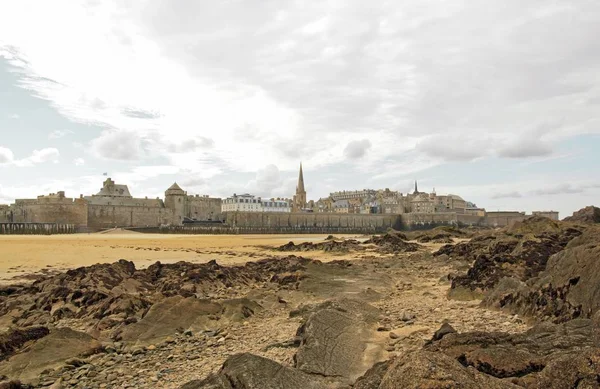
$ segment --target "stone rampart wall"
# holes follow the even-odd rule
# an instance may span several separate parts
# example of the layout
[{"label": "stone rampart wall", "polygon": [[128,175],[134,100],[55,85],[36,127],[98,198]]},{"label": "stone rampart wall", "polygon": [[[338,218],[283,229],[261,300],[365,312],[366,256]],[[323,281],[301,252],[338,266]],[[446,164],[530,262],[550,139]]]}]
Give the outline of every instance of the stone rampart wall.
[{"label": "stone rampart wall", "polygon": [[384,231],[390,228],[401,228],[401,223],[398,215],[347,214],[325,213],[293,213],[253,212],[225,212],[224,217],[225,222],[229,227],[243,228],[286,229],[342,229],[360,231]]},{"label": "stone rampart wall", "polygon": [[168,208],[153,207],[123,206],[88,205],[88,227],[93,228],[135,227],[158,226],[172,223],[174,216],[173,211]]},{"label": "stone rampart wall", "polygon": [[529,216],[523,215],[515,215],[497,216],[493,216],[487,215],[486,220],[487,226],[492,227],[502,227],[511,226],[515,223],[525,220]]},{"label": "stone rampart wall", "polygon": [[0,223],[0,235],[40,235],[63,234],[70,234],[78,232],[78,227],[73,224],[36,223]]},{"label": "stone rampart wall", "polygon": [[75,200],[69,199],[65,199],[65,201],[53,203],[36,202],[18,202],[11,207],[12,219],[12,223],[42,223],[65,224],[73,224],[77,226],[87,226],[88,222],[88,205],[86,201],[77,199]]},{"label": "stone rampart wall", "polygon": [[205,197],[187,196],[185,216],[192,219],[204,221],[207,220],[221,220],[222,216],[221,211],[221,206],[222,200],[219,198],[211,198]]}]

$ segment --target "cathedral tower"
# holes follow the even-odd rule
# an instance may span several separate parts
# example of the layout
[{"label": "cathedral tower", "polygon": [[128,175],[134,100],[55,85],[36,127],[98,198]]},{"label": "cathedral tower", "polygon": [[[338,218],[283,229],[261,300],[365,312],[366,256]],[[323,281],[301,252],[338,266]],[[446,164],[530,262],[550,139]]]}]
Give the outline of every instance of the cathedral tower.
[{"label": "cathedral tower", "polygon": [[299,212],[306,207],[307,203],[307,198],[305,189],[303,176],[302,163],[300,163],[300,166],[298,182],[296,189],[296,193],[293,199],[293,212]]}]

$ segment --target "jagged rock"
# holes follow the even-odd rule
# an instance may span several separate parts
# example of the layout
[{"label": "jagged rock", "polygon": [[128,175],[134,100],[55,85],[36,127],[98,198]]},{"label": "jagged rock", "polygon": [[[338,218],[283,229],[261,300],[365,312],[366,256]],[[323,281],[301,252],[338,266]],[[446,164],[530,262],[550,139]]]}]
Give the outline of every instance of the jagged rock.
[{"label": "jagged rock", "polygon": [[565,218],[564,221],[574,222],[579,223],[600,223],[600,208],[593,206],[588,206],[578,211],[574,212],[572,216]]},{"label": "jagged rock", "polygon": [[[522,334],[512,334],[497,332],[473,332],[448,334],[441,339],[424,346],[425,351],[443,353],[465,366],[469,366],[480,372],[497,378],[514,379],[513,381],[527,387],[554,387],[558,388],[575,386],[561,386],[554,383],[548,386],[542,386],[540,382],[550,383],[555,375],[554,371],[568,356],[580,353],[584,355],[600,355],[600,343],[598,339],[598,321],[589,319],[576,319],[561,325],[543,323]],[[573,363],[573,371],[569,371],[570,377],[591,376],[590,369],[597,369],[598,365],[588,365],[583,359]]]},{"label": "jagged rock", "polygon": [[[335,266],[300,257],[290,256],[285,258],[276,258],[247,263],[242,266],[220,266],[214,260],[204,264],[195,264],[183,262],[168,264],[155,263],[146,269],[136,270],[133,263],[123,260],[110,264],[101,264],[75,269],[36,281],[30,286],[16,286],[4,289],[0,298],[0,316],[10,315],[13,326],[23,327],[55,324],[65,319],[78,319],[86,321],[95,335],[106,332],[117,332],[122,330],[124,326],[140,321],[152,305],[168,297],[176,296],[191,297],[230,287],[270,282],[284,284],[289,281],[285,274],[302,273],[310,263],[316,266]],[[307,276],[295,277],[296,282]]]},{"label": "jagged rock", "polygon": [[376,335],[378,311],[367,303],[345,299],[343,300],[326,302],[315,309],[297,331],[297,335],[301,340],[300,346],[295,356],[295,367],[307,373],[320,375],[328,377],[338,377],[351,384],[374,364],[383,359],[383,349],[381,344],[374,341]]},{"label": "jagged rock", "polygon": [[475,297],[481,296],[496,286],[501,279],[509,277],[522,281],[526,281],[536,276],[545,269],[548,259],[553,255],[563,250],[571,240],[582,234],[582,230],[575,228],[570,224],[558,222],[542,217],[532,217],[501,232],[475,238],[468,242],[442,247],[435,255],[447,254],[451,260],[460,259],[474,262],[466,275],[458,275],[453,277],[451,290],[449,296],[454,297],[459,296],[467,291],[471,291]]},{"label": "jagged rock", "polygon": [[373,236],[368,240],[363,243],[368,244],[372,244],[376,245],[379,252],[384,253],[393,253],[410,252],[414,252],[418,251],[421,246],[419,244],[407,242],[406,240],[406,236],[403,234],[395,232],[389,232],[384,235],[378,236]]},{"label": "jagged rock", "polygon": [[56,328],[51,331],[50,334],[38,340],[25,350],[12,356],[7,360],[0,362],[0,375],[5,375],[12,379],[20,380],[26,383],[30,382],[36,378],[44,370],[58,367],[69,359],[94,352],[100,348],[99,343],[93,338],[90,335],[67,328]]},{"label": "jagged rock", "polygon": [[465,367],[456,360],[442,353],[423,351],[418,351],[402,355],[394,361],[382,364],[372,369],[357,381],[359,389],[419,389],[423,388],[432,389],[449,389],[453,388],[470,389],[517,389],[515,385],[481,373],[474,369]]},{"label": "jagged rock", "polygon": [[277,248],[278,251],[298,251],[302,252],[309,251],[342,252],[359,251],[364,249],[358,240],[350,239],[340,241],[332,239],[326,239],[326,241],[317,243],[308,242],[304,242],[297,245],[290,241],[290,242]]},{"label": "jagged rock", "polygon": [[179,389],[315,389],[324,387],[316,382],[312,377],[297,370],[283,366],[278,363],[262,357],[246,353],[231,356],[226,361],[218,374],[210,376],[203,380],[193,381],[184,385]]},{"label": "jagged rock", "polygon": [[507,288],[500,284],[483,303],[489,306],[504,308],[525,315],[541,318],[548,318],[556,322],[560,322],[579,317],[589,318],[600,309],[600,242],[566,249],[552,256],[548,262],[545,270],[527,286],[522,285],[516,289]]}]

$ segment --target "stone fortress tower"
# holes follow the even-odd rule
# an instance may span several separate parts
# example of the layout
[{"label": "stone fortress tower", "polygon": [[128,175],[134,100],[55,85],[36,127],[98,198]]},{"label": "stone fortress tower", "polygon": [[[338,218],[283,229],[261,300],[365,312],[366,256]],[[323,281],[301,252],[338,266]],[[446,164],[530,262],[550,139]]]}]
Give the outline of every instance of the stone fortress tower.
[{"label": "stone fortress tower", "polygon": [[299,212],[306,208],[307,204],[307,195],[305,189],[303,176],[302,163],[300,163],[300,166],[298,182],[296,189],[296,193],[293,198],[293,205],[292,212]]},{"label": "stone fortress tower", "polygon": [[183,223],[183,220],[186,215],[186,205],[187,193],[176,183],[175,183],[165,191],[165,207],[173,211],[173,220],[174,224],[178,225]]}]

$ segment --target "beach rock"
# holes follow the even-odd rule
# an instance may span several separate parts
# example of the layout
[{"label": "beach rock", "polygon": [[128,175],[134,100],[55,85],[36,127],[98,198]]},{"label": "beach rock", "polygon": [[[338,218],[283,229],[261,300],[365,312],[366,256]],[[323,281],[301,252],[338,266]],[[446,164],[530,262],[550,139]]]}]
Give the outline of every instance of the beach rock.
[{"label": "beach rock", "polygon": [[551,257],[547,264],[546,268],[537,278],[526,285],[516,285],[515,281],[505,281],[504,284],[509,283],[514,285],[499,285],[484,302],[485,305],[506,309],[519,314],[541,318],[548,318],[555,322],[561,322],[580,317],[589,318],[600,310],[600,242],[565,249]]},{"label": "beach rock", "polygon": [[336,301],[330,301],[317,307],[308,317],[297,331],[297,335],[300,339],[300,345],[295,357],[295,367],[307,373],[331,377],[338,377],[350,384],[367,371],[374,363],[383,360],[383,345],[375,340],[377,328],[377,319],[379,312],[369,304],[359,301],[345,299]]},{"label": "beach rock", "polygon": [[447,254],[452,260],[460,258],[474,263],[466,274],[453,276],[450,296],[454,297],[466,291],[474,292],[474,298],[478,294],[483,295],[495,287],[502,278],[510,277],[522,281],[528,280],[537,276],[545,269],[549,258],[553,255],[563,250],[571,240],[582,234],[582,229],[575,228],[572,224],[558,222],[542,217],[532,217],[501,232],[475,238],[469,242],[446,246],[442,247],[435,255]]},{"label": "beach rock", "polygon": [[406,252],[414,252],[418,251],[421,247],[419,244],[407,242],[405,234],[394,232],[389,232],[384,235],[378,236],[373,236],[368,240],[363,243],[366,244],[373,244],[377,247],[377,251],[383,253],[392,254]]},{"label": "beach rock", "polygon": [[62,366],[68,360],[83,355],[96,352],[100,347],[99,343],[93,338],[90,335],[67,328],[57,328],[51,330],[50,334],[36,341],[29,347],[21,352],[14,355],[7,360],[0,362],[0,375],[4,375],[12,379],[19,380],[25,383],[35,380],[42,371]]},{"label": "beach rock", "polygon": [[324,387],[307,374],[295,369],[283,366],[276,362],[265,358],[247,353],[234,355],[228,358],[219,372],[203,380],[192,381],[180,387],[180,389],[315,389]]},{"label": "beach rock", "polygon": [[600,223],[600,208],[593,206],[589,206],[573,213],[573,215],[564,219],[564,221],[590,224],[596,223]]}]

